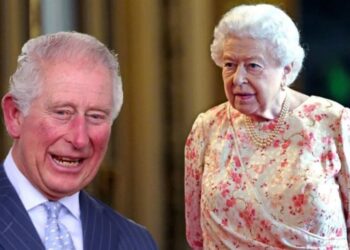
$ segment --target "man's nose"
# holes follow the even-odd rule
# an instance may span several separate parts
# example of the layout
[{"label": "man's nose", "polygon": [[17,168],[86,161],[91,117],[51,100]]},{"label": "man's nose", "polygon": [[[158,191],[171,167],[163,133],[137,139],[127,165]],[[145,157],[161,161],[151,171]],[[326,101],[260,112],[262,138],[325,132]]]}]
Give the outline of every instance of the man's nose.
[{"label": "man's nose", "polygon": [[77,149],[81,149],[85,147],[89,144],[88,125],[86,121],[84,116],[77,116],[71,121],[71,125],[68,132],[67,140]]}]

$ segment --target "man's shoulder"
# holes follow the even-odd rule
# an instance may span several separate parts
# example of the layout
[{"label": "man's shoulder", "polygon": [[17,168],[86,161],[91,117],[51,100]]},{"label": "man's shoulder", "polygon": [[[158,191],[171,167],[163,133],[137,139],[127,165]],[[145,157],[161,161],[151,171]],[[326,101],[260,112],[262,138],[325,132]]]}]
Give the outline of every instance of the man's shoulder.
[{"label": "man's shoulder", "polygon": [[[80,198],[81,204],[81,210],[87,207],[90,209],[95,210],[96,217],[100,217],[100,219],[106,222],[110,228],[112,232],[118,235],[118,239],[126,244],[140,245],[141,248],[131,248],[134,249],[149,249],[153,250],[157,249],[156,245],[151,235],[145,227],[128,218],[109,206],[105,203],[94,197],[85,192],[81,192]],[[88,219],[93,219],[88,216],[87,215]],[[142,248],[142,247],[147,246],[147,248]],[[81,212],[84,213],[84,211]]]},{"label": "man's shoulder", "polygon": [[134,228],[137,230],[146,230],[145,227],[128,218],[117,211],[105,203],[100,200],[90,196],[90,197],[96,204],[100,206],[100,208],[105,216],[109,217],[110,220],[118,227],[123,227],[121,228],[130,227]]}]

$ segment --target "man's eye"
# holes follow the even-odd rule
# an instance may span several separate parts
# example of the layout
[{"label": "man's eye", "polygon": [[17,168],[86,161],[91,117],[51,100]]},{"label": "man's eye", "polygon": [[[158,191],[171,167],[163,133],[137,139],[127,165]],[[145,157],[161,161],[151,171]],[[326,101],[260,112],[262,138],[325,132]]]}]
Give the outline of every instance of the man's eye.
[{"label": "man's eye", "polygon": [[56,114],[61,115],[68,115],[69,114],[68,111],[62,110],[58,110],[57,112],[56,110]]},{"label": "man's eye", "polygon": [[65,118],[69,118],[72,114],[73,113],[69,110],[55,110],[54,113],[57,117],[64,119]]},{"label": "man's eye", "polygon": [[99,114],[92,114],[88,116],[92,117],[91,118],[99,120],[97,119],[104,119],[104,116]]},{"label": "man's eye", "polygon": [[102,113],[89,113],[88,115],[87,113],[87,118],[92,122],[96,124],[101,123],[107,120],[107,115]]}]

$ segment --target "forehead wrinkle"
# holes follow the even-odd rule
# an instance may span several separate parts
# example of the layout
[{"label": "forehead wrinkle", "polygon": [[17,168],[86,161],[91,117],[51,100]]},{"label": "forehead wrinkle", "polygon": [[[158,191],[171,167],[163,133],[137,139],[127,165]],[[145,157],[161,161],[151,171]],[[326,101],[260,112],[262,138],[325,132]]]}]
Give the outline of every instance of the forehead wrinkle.
[{"label": "forehead wrinkle", "polygon": [[262,56],[260,55],[246,55],[244,54],[238,55],[234,53],[226,52],[228,53],[224,53],[223,59],[226,60],[231,60],[229,59],[236,60],[241,60],[248,61],[255,60],[262,61],[264,60]]}]

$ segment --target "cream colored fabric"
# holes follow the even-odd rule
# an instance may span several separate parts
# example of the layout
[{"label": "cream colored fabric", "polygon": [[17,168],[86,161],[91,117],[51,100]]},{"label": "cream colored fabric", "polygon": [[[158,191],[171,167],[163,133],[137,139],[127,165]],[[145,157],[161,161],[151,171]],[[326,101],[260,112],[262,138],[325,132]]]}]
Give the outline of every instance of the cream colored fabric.
[{"label": "cream colored fabric", "polygon": [[[310,97],[307,101],[290,113],[280,133],[271,145],[265,149],[258,148],[250,141],[243,123],[243,116],[235,110],[229,108],[229,104],[225,103],[199,115],[187,140],[185,151],[185,190],[187,237],[190,245],[195,249],[348,249],[347,236],[349,213],[349,196],[350,180],[349,176],[350,144],[350,110],[334,102],[317,97]],[[266,121],[259,124],[261,132],[273,130],[277,121]]]}]

